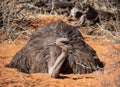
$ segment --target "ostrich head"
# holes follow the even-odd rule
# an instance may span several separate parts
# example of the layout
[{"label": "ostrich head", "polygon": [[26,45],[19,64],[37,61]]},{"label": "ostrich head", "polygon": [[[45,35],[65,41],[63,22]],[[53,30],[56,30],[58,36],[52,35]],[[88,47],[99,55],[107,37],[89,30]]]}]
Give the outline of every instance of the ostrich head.
[{"label": "ostrich head", "polygon": [[63,51],[68,49],[69,47],[69,40],[66,38],[58,38],[57,40],[56,38],[55,45],[61,49]]},{"label": "ostrich head", "polygon": [[57,39],[56,40],[56,41],[48,46],[55,46],[59,48],[63,51],[67,51],[68,50],[70,46],[69,41],[67,38],[59,38]]}]

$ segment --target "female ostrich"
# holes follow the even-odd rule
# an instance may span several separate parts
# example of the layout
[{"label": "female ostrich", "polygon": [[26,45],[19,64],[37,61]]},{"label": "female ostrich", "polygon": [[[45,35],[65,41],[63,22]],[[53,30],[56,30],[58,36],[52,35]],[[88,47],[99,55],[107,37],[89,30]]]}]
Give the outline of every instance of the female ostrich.
[{"label": "female ostrich", "polygon": [[[38,72],[45,73],[49,73],[51,77],[58,77],[59,73],[69,74],[70,73],[89,73],[104,67],[102,63],[97,56],[95,50],[90,47],[89,45],[84,42],[83,37],[79,31],[75,28],[69,25],[62,21],[57,21],[52,23],[51,23],[39,28],[36,32],[34,32],[27,44],[19,51],[16,54],[7,66],[16,68],[20,71],[22,71],[26,73],[34,73]],[[54,46],[50,46],[51,42],[52,43],[54,42],[57,44]],[[65,55],[62,54],[65,53]]]}]

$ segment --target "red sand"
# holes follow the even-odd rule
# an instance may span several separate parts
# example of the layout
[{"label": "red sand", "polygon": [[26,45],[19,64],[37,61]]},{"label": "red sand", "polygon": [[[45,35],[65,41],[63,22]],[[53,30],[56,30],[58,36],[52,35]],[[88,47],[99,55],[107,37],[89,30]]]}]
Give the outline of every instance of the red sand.
[{"label": "red sand", "polygon": [[40,73],[30,74],[26,74],[22,72],[17,71],[17,69],[10,68],[6,68],[5,65],[8,64],[17,51],[21,49],[25,44],[26,43],[20,43],[16,45],[7,41],[1,44],[0,45],[0,87],[119,87],[120,85],[120,64],[114,65],[116,63],[119,61],[120,61],[120,44],[114,44],[110,42],[105,41],[103,42],[98,41],[100,42],[95,42],[91,40],[88,40],[87,43],[95,49],[101,61],[103,61],[105,64],[105,69],[103,72],[99,71],[93,72],[95,73],[85,74],[67,74],[61,75],[61,78],[57,79],[49,77],[49,75],[47,74]]}]

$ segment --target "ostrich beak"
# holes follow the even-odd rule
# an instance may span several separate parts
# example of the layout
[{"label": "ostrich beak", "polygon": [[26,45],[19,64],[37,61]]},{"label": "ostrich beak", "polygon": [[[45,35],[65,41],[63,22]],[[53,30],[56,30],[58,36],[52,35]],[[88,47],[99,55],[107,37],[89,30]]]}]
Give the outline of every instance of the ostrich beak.
[{"label": "ostrich beak", "polygon": [[49,43],[48,46],[56,46],[56,43]]}]

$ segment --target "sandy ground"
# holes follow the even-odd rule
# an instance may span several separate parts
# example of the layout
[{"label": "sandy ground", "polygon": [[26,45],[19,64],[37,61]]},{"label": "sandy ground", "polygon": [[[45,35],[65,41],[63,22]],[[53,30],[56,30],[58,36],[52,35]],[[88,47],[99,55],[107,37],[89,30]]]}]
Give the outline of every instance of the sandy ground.
[{"label": "sandy ground", "polygon": [[[26,74],[22,72],[17,71],[17,69],[10,68],[6,68],[5,65],[8,64],[17,51],[21,49],[25,44],[25,43],[20,42],[17,44],[11,43],[7,41],[3,42],[5,43],[0,44],[0,87],[120,87],[120,44],[116,44],[110,41],[98,41],[88,40],[87,38],[86,42],[95,49],[101,61],[103,61],[105,64],[105,70],[103,71],[98,71],[88,74],[61,74],[61,77],[57,79],[49,77],[49,75],[47,74],[40,73],[30,74]],[[86,38],[89,36],[85,36]]]}]

